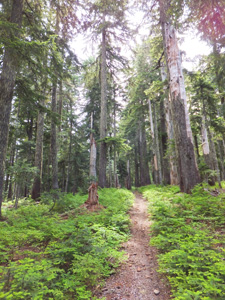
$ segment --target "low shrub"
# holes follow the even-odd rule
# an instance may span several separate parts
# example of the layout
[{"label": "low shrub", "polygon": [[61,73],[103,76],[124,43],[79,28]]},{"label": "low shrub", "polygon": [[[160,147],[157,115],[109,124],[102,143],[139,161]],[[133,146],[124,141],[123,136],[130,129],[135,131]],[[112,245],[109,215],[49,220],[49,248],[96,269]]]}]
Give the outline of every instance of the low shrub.
[{"label": "low shrub", "polygon": [[160,250],[159,259],[159,271],[167,275],[171,284],[174,299],[180,300],[199,299],[210,300],[215,299],[220,300],[225,299],[225,240],[224,236],[225,230],[225,207],[224,194],[214,196],[207,185],[200,185],[195,187],[191,195],[180,193],[178,187],[160,187],[152,186],[144,187],[140,189],[143,194],[149,201],[149,208],[153,222],[151,229],[152,236],[151,240],[151,244],[155,246]]},{"label": "low shrub", "polygon": [[[42,200],[41,205],[33,204],[22,206],[17,210],[7,211],[6,221],[0,223],[1,236],[0,241],[0,299],[12,300],[27,299],[75,299],[80,300],[93,299],[91,291],[94,286],[101,285],[105,277],[109,276],[125,257],[120,250],[120,245],[129,237],[129,219],[127,213],[133,201],[133,194],[125,189],[101,189],[99,193],[99,201],[104,208],[96,212],[89,212],[84,209],[79,209],[80,204],[86,200],[87,196],[74,195],[61,195],[63,200],[59,200],[51,210],[53,202],[50,196]],[[66,217],[58,214],[67,211]]]}]

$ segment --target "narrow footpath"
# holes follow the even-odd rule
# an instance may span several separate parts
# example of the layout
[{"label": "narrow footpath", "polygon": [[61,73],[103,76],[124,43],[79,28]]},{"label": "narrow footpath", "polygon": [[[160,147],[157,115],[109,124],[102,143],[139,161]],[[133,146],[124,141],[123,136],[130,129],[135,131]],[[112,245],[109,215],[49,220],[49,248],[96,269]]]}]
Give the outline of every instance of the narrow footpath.
[{"label": "narrow footpath", "polygon": [[143,199],[139,193],[135,193],[135,202],[133,207],[130,212],[131,222],[132,222],[131,233],[132,235],[129,241],[124,244],[123,247],[127,254],[128,258],[126,262],[117,270],[116,274],[111,276],[106,282],[106,284],[99,295],[96,295],[100,298],[105,298],[108,300],[165,300],[170,299],[170,291],[165,279],[162,279],[160,275],[156,272],[157,268],[156,253],[157,255],[156,248],[149,246],[149,232],[150,222],[148,219],[147,209],[148,205],[147,201]]}]

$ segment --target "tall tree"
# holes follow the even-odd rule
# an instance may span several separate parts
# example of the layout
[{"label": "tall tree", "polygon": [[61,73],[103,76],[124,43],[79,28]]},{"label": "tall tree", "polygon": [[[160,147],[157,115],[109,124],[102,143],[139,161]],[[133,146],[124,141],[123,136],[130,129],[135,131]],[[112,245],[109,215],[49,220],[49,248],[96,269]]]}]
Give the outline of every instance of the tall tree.
[{"label": "tall tree", "polygon": [[200,182],[199,174],[195,157],[192,135],[186,104],[186,96],[184,80],[181,64],[180,53],[177,40],[175,28],[173,27],[169,13],[169,6],[167,1],[161,0],[159,1],[160,7],[160,18],[164,43],[164,48],[169,76],[169,81],[171,100],[172,115],[174,127],[175,140],[177,151],[177,155],[179,175],[179,181],[180,187],[182,192],[190,193],[192,188],[198,183]]},{"label": "tall tree", "polygon": [[[107,76],[106,55],[106,28],[103,28],[102,32],[101,51],[101,105],[100,126],[100,139],[104,139],[106,137],[107,133]],[[106,176],[107,154],[107,146],[105,142],[106,141],[101,141],[100,145],[99,166],[99,186],[101,187],[105,187],[106,185]],[[103,14],[103,26],[105,26],[105,11]]]},{"label": "tall tree", "polygon": [[[0,217],[1,215],[1,206],[3,199],[3,186],[4,180],[5,162],[7,146],[8,138],[9,125],[11,106],[13,96],[13,92],[15,84],[16,75],[18,68],[18,48],[12,47],[13,44],[18,42],[17,38],[19,37],[20,28],[22,24],[23,0],[12,0],[12,6],[10,20],[12,26],[8,32],[8,38],[12,44],[5,48],[4,56],[3,61],[3,65],[0,80]],[[16,46],[19,47],[19,45]]]},{"label": "tall tree", "polygon": [[[125,14],[127,3],[125,0],[121,1],[101,0],[100,1],[88,2],[89,7],[88,16],[88,20],[85,25],[92,31],[93,37],[100,36],[101,38],[100,46],[101,48],[101,83],[101,103],[100,126],[100,136],[101,142],[100,142],[99,165],[99,186],[104,187],[106,186],[106,176],[107,154],[107,146],[105,140],[107,136],[107,79],[109,72],[109,65],[112,63],[107,63],[107,54],[109,58],[112,56],[111,54],[115,48],[114,42],[116,44],[117,40],[122,41],[125,37],[128,32],[128,30],[125,18]],[[119,57],[113,53],[114,59]]]}]

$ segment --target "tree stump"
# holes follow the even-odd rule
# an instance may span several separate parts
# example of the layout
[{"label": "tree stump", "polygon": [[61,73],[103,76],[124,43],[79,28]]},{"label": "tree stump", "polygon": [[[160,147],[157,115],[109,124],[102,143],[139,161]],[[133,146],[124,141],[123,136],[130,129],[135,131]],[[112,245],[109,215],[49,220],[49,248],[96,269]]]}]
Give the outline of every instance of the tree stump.
[{"label": "tree stump", "polygon": [[98,184],[96,183],[92,183],[88,189],[88,200],[84,203],[87,204],[89,206],[97,205],[99,204],[98,199],[99,198],[97,190],[98,186]]}]

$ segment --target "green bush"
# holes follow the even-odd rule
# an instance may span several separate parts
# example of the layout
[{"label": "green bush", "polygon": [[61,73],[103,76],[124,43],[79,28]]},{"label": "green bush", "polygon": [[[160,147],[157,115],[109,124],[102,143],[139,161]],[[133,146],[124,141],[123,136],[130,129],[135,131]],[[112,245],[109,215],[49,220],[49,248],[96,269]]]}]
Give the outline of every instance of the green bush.
[{"label": "green bush", "polygon": [[140,189],[145,197],[149,200],[149,209],[153,219],[151,244],[155,246],[160,250],[159,261],[159,271],[167,275],[171,284],[174,299],[180,300],[199,299],[215,299],[220,300],[225,299],[225,251],[224,247],[225,243],[224,235],[225,231],[225,208],[224,193],[216,197],[211,195],[210,190],[212,188],[206,185],[200,185],[195,187],[191,195],[180,193],[178,187],[160,187],[152,186],[144,187]]},{"label": "green bush", "polygon": [[[123,252],[120,251],[120,245],[129,237],[129,220],[127,213],[133,201],[133,194],[125,189],[101,189],[99,193],[99,201],[104,208],[96,212],[91,213],[78,207],[86,200],[87,196],[64,194],[57,198],[54,208],[51,210],[53,202],[51,193],[45,200],[42,196],[41,204],[21,206],[18,210],[7,211],[6,221],[0,223],[1,238],[0,243],[0,274],[0,299],[12,300],[23,299],[94,299],[91,292],[91,288],[102,283],[104,278],[110,275],[124,258]],[[57,213],[67,212],[66,218]]]}]

